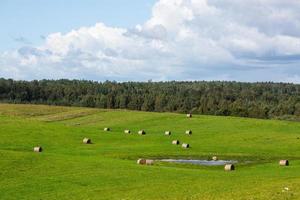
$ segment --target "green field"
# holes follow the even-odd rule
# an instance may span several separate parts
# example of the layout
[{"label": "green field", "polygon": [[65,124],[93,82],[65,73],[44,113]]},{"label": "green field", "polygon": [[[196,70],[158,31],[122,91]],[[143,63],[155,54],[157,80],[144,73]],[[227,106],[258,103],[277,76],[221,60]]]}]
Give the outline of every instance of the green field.
[{"label": "green field", "polygon": [[[0,104],[0,200],[19,199],[41,200],[50,199],[77,199],[81,200],[96,199],[206,199],[300,199],[300,124],[296,122],[196,115],[189,119],[182,114],[166,113],[153,113],[118,110],[106,110],[47,106],[15,105]],[[223,166],[209,167],[187,164],[176,164],[157,162],[153,166],[137,165],[136,160],[140,158],[156,159],[161,158],[180,158],[207,159],[216,154],[221,159],[235,159],[239,161],[234,172],[225,172]],[[170,144],[175,139],[191,144],[191,149],[186,149]],[[277,162],[281,159],[290,159],[290,167],[280,167]],[[81,142],[84,137],[92,138],[93,145],[86,145]],[[33,152],[33,147],[38,145],[42,146],[44,150],[41,154]],[[139,129],[144,129],[147,134],[143,136],[136,134]],[[190,136],[184,134],[186,129],[191,129],[194,133]],[[124,129],[129,129],[134,133],[130,135],[123,133]],[[166,130],[172,130],[172,136],[163,135]],[[109,132],[103,131],[103,127],[109,127],[113,130]]]}]

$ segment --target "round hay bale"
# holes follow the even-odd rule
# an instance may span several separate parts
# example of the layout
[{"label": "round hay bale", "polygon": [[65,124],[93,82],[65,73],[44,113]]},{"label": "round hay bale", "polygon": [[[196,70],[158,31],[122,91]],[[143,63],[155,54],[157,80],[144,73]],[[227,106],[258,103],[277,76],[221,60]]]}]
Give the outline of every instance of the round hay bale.
[{"label": "round hay bale", "polygon": [[104,131],[110,131],[110,128],[106,127],[105,129],[104,127]]},{"label": "round hay bale", "polygon": [[38,146],[39,147],[34,147],[34,150],[33,148],[34,152],[42,152],[42,147]]},{"label": "round hay bale", "polygon": [[184,132],[188,135],[191,135],[192,133],[192,131],[190,130],[186,130],[186,132]]},{"label": "round hay bale", "polygon": [[213,161],[217,161],[218,160],[217,156],[213,156],[212,159]]},{"label": "round hay bale", "polygon": [[137,134],[141,135],[145,135],[147,133],[143,130],[141,130],[137,132],[139,133]]},{"label": "round hay bale", "polygon": [[172,143],[174,145],[179,145],[180,144],[179,140],[173,140]]},{"label": "round hay bale", "polygon": [[189,118],[192,118],[192,113],[191,115],[190,113],[186,115],[188,119]]},{"label": "round hay bale", "polygon": [[148,158],[146,161],[146,165],[153,165],[154,164],[154,160],[148,160]]},{"label": "round hay bale", "polygon": [[226,164],[224,168],[225,171],[231,171],[235,170],[235,166],[232,164]]},{"label": "round hay bale", "polygon": [[280,166],[289,166],[289,161],[287,160],[280,160],[279,163]]},{"label": "round hay bale", "polygon": [[183,143],[182,146],[182,148],[189,148],[191,146],[189,144]]},{"label": "round hay bale", "polygon": [[154,164],[154,160],[144,159],[138,159],[137,162],[137,164],[144,165],[153,165]]},{"label": "round hay bale", "polygon": [[84,144],[91,144],[91,139],[87,138],[84,138],[83,141]]},{"label": "round hay bale", "polygon": [[171,135],[171,131],[165,131],[165,135]]},{"label": "round hay bale", "polygon": [[129,134],[132,132],[129,130],[124,130],[124,133]]},{"label": "round hay bale", "polygon": [[138,159],[137,162],[137,164],[143,165],[146,164],[146,159]]}]

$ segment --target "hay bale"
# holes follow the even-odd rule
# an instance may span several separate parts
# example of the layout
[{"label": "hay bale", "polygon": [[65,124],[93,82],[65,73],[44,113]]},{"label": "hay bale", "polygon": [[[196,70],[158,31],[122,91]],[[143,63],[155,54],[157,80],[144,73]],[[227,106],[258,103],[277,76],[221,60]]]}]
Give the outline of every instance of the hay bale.
[{"label": "hay bale", "polygon": [[231,171],[235,170],[235,166],[232,164],[226,164],[224,168],[225,171]]},{"label": "hay bale", "polygon": [[139,133],[137,134],[141,135],[145,135],[147,133],[143,130],[141,130],[137,132]]},{"label": "hay bale", "polygon": [[124,130],[124,133],[129,134],[132,132],[129,130]]},{"label": "hay bale", "polygon": [[105,129],[104,127],[104,131],[110,131],[110,128],[106,127]]},{"label": "hay bale", "polygon": [[87,138],[84,138],[83,141],[84,144],[91,144],[91,139]]},{"label": "hay bale", "polygon": [[153,165],[154,164],[154,160],[148,160],[148,158],[146,161],[146,165]]},{"label": "hay bale", "polygon": [[189,148],[191,146],[189,144],[183,143],[182,146],[182,148]]},{"label": "hay bale", "polygon": [[218,160],[217,156],[213,156],[212,159],[213,161],[217,161]]},{"label": "hay bale", "polygon": [[137,164],[143,165],[146,164],[146,159],[138,159],[137,162]]},{"label": "hay bale", "polygon": [[289,161],[287,160],[280,160],[279,163],[280,166],[289,166]]},{"label": "hay bale", "polygon": [[192,113],[191,115],[190,113],[186,115],[188,119],[189,118],[192,118]]},{"label": "hay bale", "polygon": [[173,140],[172,143],[174,145],[179,145],[180,144],[179,140]]},{"label": "hay bale", "polygon": [[137,162],[137,164],[142,165],[153,165],[154,164],[154,160],[142,159],[138,159]]},{"label": "hay bale", "polygon": [[34,150],[33,148],[34,152],[42,152],[42,147],[38,146],[39,147],[34,147]]},{"label": "hay bale", "polygon": [[192,131],[190,130],[186,130],[186,132],[184,132],[188,135],[191,135],[192,133]]},{"label": "hay bale", "polygon": [[171,135],[171,131],[165,131],[165,135]]}]

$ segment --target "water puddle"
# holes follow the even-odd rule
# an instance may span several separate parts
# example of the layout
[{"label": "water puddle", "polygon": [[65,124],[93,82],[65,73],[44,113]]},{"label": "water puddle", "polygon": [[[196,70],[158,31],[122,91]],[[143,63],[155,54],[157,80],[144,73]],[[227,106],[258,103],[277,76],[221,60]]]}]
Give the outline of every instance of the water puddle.
[{"label": "water puddle", "polygon": [[201,160],[193,160],[177,159],[163,159],[159,161],[175,163],[180,163],[193,164],[207,166],[219,166],[227,164],[233,164],[238,163],[238,161],[232,160]]}]

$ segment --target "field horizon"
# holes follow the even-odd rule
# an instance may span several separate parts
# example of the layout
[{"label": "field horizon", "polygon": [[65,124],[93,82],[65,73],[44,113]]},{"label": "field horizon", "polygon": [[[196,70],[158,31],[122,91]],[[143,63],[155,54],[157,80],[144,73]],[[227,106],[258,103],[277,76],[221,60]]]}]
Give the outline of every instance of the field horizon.
[{"label": "field horizon", "polygon": [[[0,104],[0,132],[1,136],[0,145],[0,199],[181,199],[300,199],[300,124],[296,122],[247,118],[200,115],[195,115],[191,118],[187,118],[185,114],[152,112],[74,107],[21,104]],[[204,166],[189,164],[181,164],[161,162],[160,159],[211,159],[214,155],[220,159],[229,160],[237,160],[236,170],[229,172],[224,172],[224,166]],[[155,159],[154,165],[149,166],[136,164],[138,158]],[[172,140],[178,140],[182,143],[187,143],[191,146],[188,150],[171,144]],[[279,166],[278,161],[287,158],[290,162],[290,166]],[[86,137],[92,139],[92,144],[88,145],[82,143],[82,139]],[[41,146],[44,150],[40,153],[33,152],[34,146]],[[146,135],[141,136],[136,133],[140,130],[145,130]],[[131,130],[133,134],[124,134],[125,129]],[[185,130],[192,130],[192,135],[186,135]],[[164,135],[165,131],[172,131],[170,136]],[[106,127],[112,128],[109,132],[102,130]]]}]

